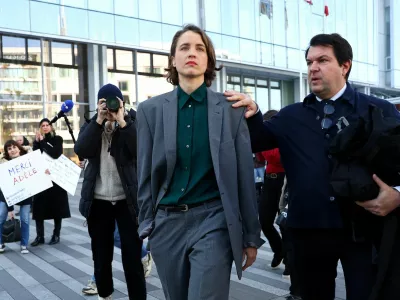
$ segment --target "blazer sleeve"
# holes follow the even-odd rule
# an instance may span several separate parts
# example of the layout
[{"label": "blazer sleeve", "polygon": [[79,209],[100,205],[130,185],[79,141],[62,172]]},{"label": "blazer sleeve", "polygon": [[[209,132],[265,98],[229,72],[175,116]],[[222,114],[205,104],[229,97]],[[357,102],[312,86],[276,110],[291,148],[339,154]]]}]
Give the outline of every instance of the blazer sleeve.
[{"label": "blazer sleeve", "polygon": [[34,150],[36,148],[41,150],[41,152],[44,152],[54,159],[58,158],[62,155],[63,151],[63,140],[61,136],[56,136],[53,138],[49,139],[45,138],[38,142],[34,142],[37,144],[35,145],[34,143]]},{"label": "blazer sleeve", "polygon": [[152,159],[153,139],[145,112],[142,105],[139,105],[137,112],[137,114],[138,148],[137,146],[138,160],[138,195],[139,217],[139,236],[143,239],[150,235],[154,227],[154,205],[152,200],[151,181]]},{"label": "blazer sleeve", "polygon": [[264,242],[260,237],[261,227],[258,218],[258,212],[256,196],[256,191],[254,187],[254,174],[252,156],[252,151],[250,143],[250,137],[248,128],[245,120],[244,119],[244,110],[243,112],[238,129],[238,133],[235,140],[237,170],[239,201],[239,206],[242,222],[243,238],[244,248],[251,247],[259,248]]},{"label": "blazer sleeve", "polygon": [[78,138],[75,144],[74,149],[75,153],[80,157],[85,159],[94,158],[100,150],[98,146],[101,141],[101,136],[103,131],[103,127],[97,123],[95,119],[91,119],[89,123],[86,123],[81,127]]}]

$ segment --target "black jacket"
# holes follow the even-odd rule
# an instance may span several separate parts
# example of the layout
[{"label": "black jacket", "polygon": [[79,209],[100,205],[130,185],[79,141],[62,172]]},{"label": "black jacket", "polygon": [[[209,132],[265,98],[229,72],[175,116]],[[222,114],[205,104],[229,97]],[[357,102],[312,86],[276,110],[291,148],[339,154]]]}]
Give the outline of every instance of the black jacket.
[{"label": "black jacket", "polygon": [[[118,171],[124,190],[129,208],[133,218],[136,219],[138,210],[137,199],[137,143],[136,120],[136,113],[132,108],[125,119],[127,125],[123,128],[117,128],[112,139],[110,153],[115,159]],[[104,124],[100,125],[96,122],[97,114],[90,121],[82,126],[76,143],[74,149],[77,155],[89,161],[84,173],[84,177],[81,194],[81,198],[79,206],[79,210],[84,217],[88,218],[93,200],[96,181],[97,176],[100,170],[100,156],[102,137],[102,133],[104,129]]]}]

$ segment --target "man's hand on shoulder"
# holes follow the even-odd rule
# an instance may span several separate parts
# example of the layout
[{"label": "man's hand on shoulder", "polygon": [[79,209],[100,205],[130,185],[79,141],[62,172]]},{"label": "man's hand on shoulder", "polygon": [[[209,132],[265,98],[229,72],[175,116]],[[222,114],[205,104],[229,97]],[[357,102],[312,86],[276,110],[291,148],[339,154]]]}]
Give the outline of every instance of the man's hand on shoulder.
[{"label": "man's hand on shoulder", "polygon": [[357,202],[358,205],[361,206],[370,212],[378,216],[385,216],[400,206],[400,193],[395,189],[385,184],[378,176],[374,175],[373,176],[374,181],[379,185],[380,191],[378,195],[375,199],[363,202]]},{"label": "man's hand on shoulder", "polygon": [[224,95],[228,101],[238,101],[231,106],[235,108],[242,107],[246,107],[246,112],[244,117],[249,118],[253,116],[258,112],[258,108],[257,104],[253,101],[249,95],[235,91],[226,91],[225,90]]}]

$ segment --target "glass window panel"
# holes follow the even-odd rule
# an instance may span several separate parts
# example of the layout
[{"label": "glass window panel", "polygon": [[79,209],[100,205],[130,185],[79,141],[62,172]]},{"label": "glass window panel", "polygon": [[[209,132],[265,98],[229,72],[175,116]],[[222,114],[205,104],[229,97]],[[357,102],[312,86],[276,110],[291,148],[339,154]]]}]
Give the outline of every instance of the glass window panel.
[{"label": "glass window panel", "polygon": [[89,11],[89,38],[93,40],[109,42],[114,42],[114,16],[109,14],[101,13],[97,12]]},{"label": "glass window panel", "polygon": [[143,72],[150,73],[151,71],[150,53],[145,53],[137,52],[137,66],[138,72]]},{"label": "glass window panel", "polygon": [[[346,37],[347,25],[346,19],[348,6],[346,2],[340,1],[335,1],[335,5],[332,7],[335,9],[335,13],[331,15],[330,16],[330,17],[335,18],[336,30],[336,32],[345,37]],[[352,14],[351,11],[348,13]]]},{"label": "glass window panel", "polygon": [[[361,0],[357,0],[357,34],[359,38],[357,39],[358,45],[357,44],[358,52],[353,54],[356,58],[356,59],[362,62],[367,62],[368,60],[368,55],[367,50],[368,52],[367,43],[368,38],[367,25],[367,9],[366,5],[365,0],[359,1]],[[373,20],[368,21],[373,23]],[[366,38],[361,38],[361,37],[365,37]]]},{"label": "glass window panel", "polygon": [[370,20],[374,20],[374,0],[368,0],[367,9],[367,21],[368,19],[367,26],[368,37],[366,40],[367,44],[368,58],[368,63],[373,64],[375,64],[375,59],[376,61],[375,54],[376,45],[375,38],[375,33],[374,29],[376,25],[375,26],[375,22],[370,21]]},{"label": "glass window panel", "polygon": [[[29,4],[29,0],[15,0],[9,5],[1,5],[0,14],[0,27],[6,28],[10,28],[18,30],[23,30],[30,31]],[[1,3],[5,3],[4,1]]]},{"label": "glass window panel", "polygon": [[138,102],[141,102],[146,100],[152,97],[168,92],[173,90],[173,85],[167,82],[165,78],[161,77],[157,77],[143,76],[139,75],[141,76],[138,76]]},{"label": "glass window panel", "polygon": [[140,34],[139,32],[140,40],[140,46],[149,48],[162,49],[161,25],[162,24],[153,22],[145,21],[139,21],[139,26]]},{"label": "glass window panel", "polygon": [[378,81],[379,73],[378,66],[374,66],[370,65],[368,67],[368,82],[374,84],[378,84],[379,79]]},{"label": "glass window panel", "polygon": [[50,41],[45,40],[41,43],[43,44],[42,48],[43,52],[43,62],[45,63],[49,63],[50,61]]},{"label": "glass window panel", "polygon": [[271,43],[272,41],[271,35],[272,33],[272,19],[268,18],[269,17],[263,14],[260,14],[259,9],[259,0],[255,0],[257,5],[256,6],[255,11],[256,9],[256,15],[258,14],[257,19],[258,17],[259,22],[255,22],[256,24],[256,39],[265,42]]},{"label": "glass window panel", "polygon": [[91,11],[92,10],[100,11],[108,13],[114,13],[113,2],[113,0],[87,0],[88,2],[88,7]]},{"label": "glass window panel", "polygon": [[277,0],[273,1],[273,32],[274,44],[282,45],[286,46],[286,39],[285,20],[285,14],[284,10],[285,2],[283,1],[275,1]]},{"label": "glass window panel", "polygon": [[288,47],[299,48],[299,38],[298,17],[298,9],[297,0],[295,4],[291,1],[288,1],[286,5],[287,28],[286,30],[287,38],[287,45]]},{"label": "glass window panel", "polygon": [[270,109],[279,110],[280,110],[282,105],[281,102],[281,90],[279,89],[272,89],[270,90],[271,94]]},{"label": "glass window panel", "polygon": [[27,102],[5,102],[0,100],[0,145],[2,145],[7,141],[15,138],[19,135],[24,135],[28,140],[31,144],[33,142],[37,129],[37,125],[43,116],[43,103]]},{"label": "glass window panel", "polygon": [[223,57],[228,59],[235,60],[240,60],[240,47],[239,38],[238,38],[222,35],[222,53]]},{"label": "glass window panel", "polygon": [[256,63],[256,44],[255,42],[250,40],[240,39],[240,56],[242,61]]},{"label": "glass window panel", "polygon": [[358,75],[359,63],[357,61],[353,61],[352,63],[352,67],[351,72],[349,78],[350,81],[356,80],[358,79]]},{"label": "glass window panel", "polygon": [[257,89],[253,86],[245,86],[244,84],[243,89],[243,93],[244,93],[250,96],[252,100],[256,98],[255,95],[255,89]]},{"label": "glass window panel", "polygon": [[133,45],[139,45],[139,21],[136,19],[126,17],[116,16],[115,17],[115,32],[116,42],[119,43]]},{"label": "glass window panel", "polygon": [[[302,49],[306,49],[307,46],[308,48],[309,42],[310,40],[313,35],[313,25],[312,20],[314,16],[311,11],[310,5],[304,2],[305,1],[300,1],[301,16],[300,33],[300,44],[302,48]],[[317,32],[320,33],[322,32]]]},{"label": "glass window panel", "polygon": [[255,6],[254,8],[255,3],[253,1],[243,0],[238,0],[239,2],[239,15],[240,29],[239,27],[240,33],[240,37],[245,38],[251,39],[255,40],[255,24],[254,20],[256,20],[255,13]]},{"label": "glass window panel", "polygon": [[65,24],[65,34],[68,36],[82,38],[86,39],[89,37],[88,10],[79,9],[70,7],[64,7],[64,12],[65,16],[64,20]]},{"label": "glass window panel", "polygon": [[213,44],[215,51],[217,59],[218,58],[224,58],[222,52],[222,39],[220,34],[213,33],[209,32],[207,32],[207,34],[211,40]]},{"label": "glass window panel", "polygon": [[274,65],[278,67],[286,68],[287,67],[286,56],[286,50],[287,48],[285,47],[274,45]]},{"label": "glass window panel", "polygon": [[161,13],[160,0],[147,0],[143,1],[139,1],[139,18],[154,21],[161,21]]},{"label": "glass window panel", "polygon": [[223,13],[221,14],[222,32],[224,34],[235,36],[239,36],[239,9],[238,0],[221,0],[221,10]]},{"label": "glass window panel", "polygon": [[128,74],[109,72],[108,75],[108,79],[109,83],[113,84],[119,87],[120,87],[121,91],[123,95],[126,109],[128,109],[132,108],[136,109],[136,94],[135,79],[135,75],[133,74]]},{"label": "glass window panel", "polygon": [[302,57],[302,60],[299,60],[299,50],[296,50],[288,48],[287,50],[288,52],[288,68],[296,70],[298,70],[301,68],[301,64],[305,63],[304,62]]},{"label": "glass window panel", "polygon": [[396,88],[400,88],[400,71],[396,71],[398,70],[394,71],[394,79],[393,86]]},{"label": "glass window panel", "polygon": [[276,81],[272,80],[270,82],[270,87],[273,88],[280,88],[280,81]]},{"label": "glass window panel", "polygon": [[164,55],[159,55],[153,54],[153,73],[160,74],[165,74],[165,68],[169,67],[168,66],[168,56]]},{"label": "glass window panel", "polygon": [[161,0],[162,10],[161,8],[162,14],[162,22],[165,23],[177,25],[182,25],[182,0]]},{"label": "glass window panel", "polygon": [[[48,67],[44,67],[44,73],[43,75],[45,100],[49,101],[55,97],[60,99],[60,95],[72,95],[73,101],[76,99],[79,92],[79,87],[78,70],[71,68]],[[41,90],[41,83],[40,88]]]},{"label": "glass window panel", "polygon": [[[400,10],[400,3],[397,1],[393,1],[392,4],[393,17],[391,18],[393,33],[392,38],[391,36],[393,43],[393,49],[391,55],[391,56],[393,60],[393,65],[395,69],[400,71],[400,59],[399,55],[400,51],[400,20],[398,17],[398,13]],[[399,87],[398,80],[398,71],[394,72],[396,74],[394,79],[395,81],[396,87]]]},{"label": "glass window panel", "polygon": [[181,24],[186,24],[190,23],[192,24],[199,25],[199,12],[198,1],[196,0],[184,0],[183,3],[183,23]]},{"label": "glass window panel", "polygon": [[52,49],[52,63],[55,64],[61,64],[72,65],[72,51],[71,44],[65,43],[53,42],[51,43]]},{"label": "glass window panel", "polygon": [[205,29],[212,32],[217,33],[221,33],[221,10],[220,1],[210,0],[204,0],[205,12]]},{"label": "glass window panel", "polygon": [[82,8],[87,8],[87,0],[63,0],[63,5],[75,7]]},{"label": "glass window panel", "polygon": [[172,40],[175,33],[181,29],[181,27],[163,24],[162,25],[162,49],[167,50],[169,51],[171,46]]},{"label": "glass window panel", "polygon": [[46,2],[54,4],[59,4],[60,2],[60,0],[41,0],[42,2]]},{"label": "glass window panel", "polygon": [[107,48],[107,65],[108,69],[114,69],[114,58],[113,60],[114,54],[114,50],[109,48]]},{"label": "glass window panel", "polygon": [[322,15],[324,11],[324,1],[312,1],[313,3],[313,5],[310,5],[311,10],[313,14],[315,14]]},{"label": "glass window panel", "polygon": [[116,51],[116,65],[117,63],[116,69],[119,70],[128,71],[132,71],[134,70],[133,65],[133,54],[131,51],[117,50]]},{"label": "glass window panel", "polygon": [[7,59],[20,60],[26,60],[25,45],[25,40],[24,38],[20,38],[8,36],[3,36],[2,39],[3,54],[3,58]]},{"label": "glass window panel", "polygon": [[260,87],[268,87],[268,81],[266,80],[261,79],[257,79],[257,86]]},{"label": "glass window panel", "polygon": [[60,26],[59,6],[57,5],[31,1],[30,4],[30,13],[31,27],[31,31],[57,35],[60,34],[59,30]]},{"label": "glass window panel", "polygon": [[368,80],[368,65],[364,63],[360,63],[359,66],[359,74],[358,79],[363,82],[367,82]]},{"label": "glass window panel", "polygon": [[257,87],[256,90],[256,99],[255,99],[258,105],[260,110],[262,113],[263,114],[269,110],[269,105],[268,88],[264,87]]},{"label": "glass window panel", "polygon": [[272,49],[272,45],[264,43],[261,43],[261,63],[264,65],[272,65],[273,63],[273,58],[272,60],[273,54]]},{"label": "glass window panel", "polygon": [[114,6],[115,14],[122,15],[124,15],[137,18],[138,16],[138,1],[136,0],[114,0]]},{"label": "glass window panel", "polygon": [[243,83],[243,84],[247,86],[248,85],[255,85],[255,78],[245,77],[244,76]]}]

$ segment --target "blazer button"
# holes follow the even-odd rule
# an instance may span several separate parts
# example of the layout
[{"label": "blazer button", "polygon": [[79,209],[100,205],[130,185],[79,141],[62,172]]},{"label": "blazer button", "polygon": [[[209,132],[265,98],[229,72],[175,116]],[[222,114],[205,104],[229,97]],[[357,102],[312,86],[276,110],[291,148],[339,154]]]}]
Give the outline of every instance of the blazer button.
[{"label": "blazer button", "polygon": [[335,200],[335,197],[331,196],[329,199],[331,202]]},{"label": "blazer button", "polygon": [[167,191],[168,188],[166,187],[162,188],[165,190],[163,191]]}]

